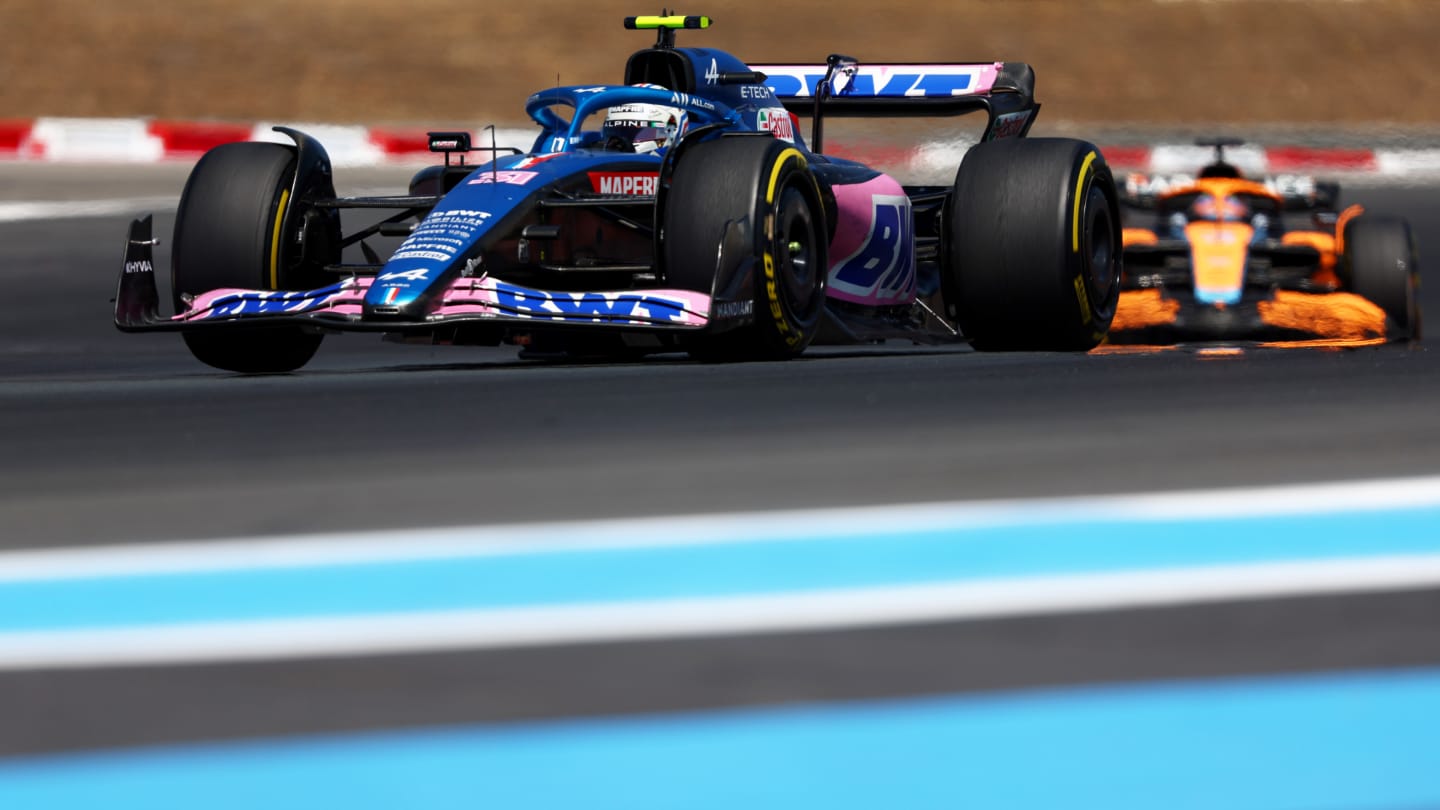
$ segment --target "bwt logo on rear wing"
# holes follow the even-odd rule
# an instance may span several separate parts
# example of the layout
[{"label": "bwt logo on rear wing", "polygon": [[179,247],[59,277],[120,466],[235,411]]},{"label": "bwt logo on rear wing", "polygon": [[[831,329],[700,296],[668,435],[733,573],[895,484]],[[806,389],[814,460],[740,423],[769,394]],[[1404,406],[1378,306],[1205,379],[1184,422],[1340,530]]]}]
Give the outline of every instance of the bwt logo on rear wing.
[{"label": "bwt logo on rear wing", "polygon": [[[864,65],[840,63],[835,69],[829,95],[838,98],[946,98],[987,93],[993,85],[1004,63],[954,64],[886,64]],[[755,65],[753,69],[766,75],[764,82],[781,101],[790,98],[814,98],[819,84],[826,78],[828,65]]]},{"label": "bwt logo on rear wing", "polygon": [[953,116],[985,109],[990,116],[984,139],[1024,135],[1040,106],[1034,102],[1034,70],[1023,62],[954,63],[946,64],[897,63],[863,64],[852,58],[833,54],[824,65],[775,64],[751,66],[788,111],[801,115],[855,117],[898,117]]}]

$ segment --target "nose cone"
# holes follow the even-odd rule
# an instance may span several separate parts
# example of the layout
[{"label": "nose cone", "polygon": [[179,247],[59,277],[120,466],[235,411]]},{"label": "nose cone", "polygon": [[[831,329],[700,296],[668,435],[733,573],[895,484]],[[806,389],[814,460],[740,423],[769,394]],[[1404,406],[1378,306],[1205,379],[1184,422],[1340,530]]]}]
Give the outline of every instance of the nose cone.
[{"label": "nose cone", "polygon": [[1186,237],[1191,247],[1192,271],[1196,299],[1204,303],[1223,305],[1231,305],[1239,302],[1244,288],[1249,245],[1253,230],[1250,226],[1236,223],[1193,222],[1186,227]]},{"label": "nose cone", "polygon": [[491,171],[489,166],[478,169],[458,185],[420,222],[389,259],[368,291],[363,306],[364,317],[380,319],[413,319],[425,317],[439,300],[439,292],[462,271],[468,259],[481,253],[485,238],[499,218],[527,194],[530,177]]}]

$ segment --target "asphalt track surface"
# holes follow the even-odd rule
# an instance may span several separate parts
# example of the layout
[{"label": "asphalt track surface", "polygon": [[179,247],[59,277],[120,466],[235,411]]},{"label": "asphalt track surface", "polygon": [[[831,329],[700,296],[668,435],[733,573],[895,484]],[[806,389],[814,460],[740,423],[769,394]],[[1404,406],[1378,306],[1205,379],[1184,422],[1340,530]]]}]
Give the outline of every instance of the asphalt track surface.
[{"label": "asphalt track surface", "polygon": [[[42,548],[369,529],[1150,491],[1428,475],[1440,472],[1440,362],[1427,344],[1338,351],[1258,351],[1219,356],[1190,351],[1111,355],[979,354],[962,347],[819,349],[789,363],[715,366],[669,357],[634,364],[546,365],[516,360],[513,350],[393,346],[365,336],[330,337],[311,366],[298,374],[245,378],[200,367],[174,335],[124,336],[112,327],[110,309],[127,214],[104,211],[88,216],[0,222],[0,269],[9,302],[0,325],[0,549]],[[1440,590],[1415,590],[840,631],[284,662],[0,673],[0,754],[17,754],[165,742],[582,716],[1180,678],[1421,666],[1440,662]],[[0,201],[53,201],[175,196],[184,167],[91,168],[0,165]],[[1424,256],[1440,235],[1436,188],[1355,188],[1346,199],[1411,218]],[[399,188],[404,172],[355,172],[352,188]],[[1423,311],[1440,314],[1440,284],[1423,290]],[[160,207],[156,233],[168,234],[174,213]]]}]

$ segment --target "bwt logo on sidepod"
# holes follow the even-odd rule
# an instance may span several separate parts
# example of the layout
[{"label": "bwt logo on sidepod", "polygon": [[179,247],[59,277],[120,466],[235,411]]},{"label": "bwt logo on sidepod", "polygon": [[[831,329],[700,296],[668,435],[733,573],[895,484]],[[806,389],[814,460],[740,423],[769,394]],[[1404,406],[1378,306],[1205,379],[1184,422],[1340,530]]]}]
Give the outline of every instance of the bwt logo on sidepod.
[{"label": "bwt logo on sidepod", "polygon": [[866,240],[857,251],[836,261],[832,268],[830,282],[832,289],[854,296],[883,300],[903,300],[914,289],[915,275],[910,203],[908,197],[876,194],[872,198],[871,228]]}]

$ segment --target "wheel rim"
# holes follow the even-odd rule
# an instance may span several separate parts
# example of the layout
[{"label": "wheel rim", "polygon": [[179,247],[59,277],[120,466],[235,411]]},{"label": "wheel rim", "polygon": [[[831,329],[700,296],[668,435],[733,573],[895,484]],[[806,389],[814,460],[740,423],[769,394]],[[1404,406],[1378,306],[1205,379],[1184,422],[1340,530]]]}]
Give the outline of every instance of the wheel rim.
[{"label": "wheel rim", "polygon": [[778,201],[776,214],[775,257],[785,301],[793,316],[805,323],[813,319],[823,294],[823,268],[819,267],[821,254],[818,241],[818,233],[808,201],[800,189],[792,184],[784,188]]},{"label": "wheel rim", "polygon": [[1112,292],[1118,283],[1120,271],[1115,247],[1114,226],[1107,197],[1103,189],[1093,182],[1087,190],[1084,208],[1085,224],[1085,263],[1084,273],[1093,294],[1092,304],[1103,312],[1108,306]]}]

